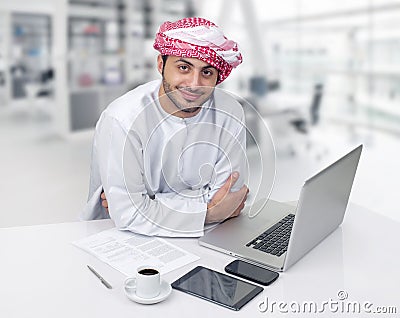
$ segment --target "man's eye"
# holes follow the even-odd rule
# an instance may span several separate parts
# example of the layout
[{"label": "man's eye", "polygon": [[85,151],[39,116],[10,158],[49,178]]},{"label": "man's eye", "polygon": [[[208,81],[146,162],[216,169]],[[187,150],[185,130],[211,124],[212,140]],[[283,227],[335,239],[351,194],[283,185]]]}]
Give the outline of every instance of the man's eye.
[{"label": "man's eye", "polygon": [[212,76],[213,75],[212,71],[208,70],[204,70],[203,73],[205,76]]},{"label": "man's eye", "polygon": [[188,66],[186,65],[183,65],[179,66],[179,69],[183,71],[187,71],[188,70]]}]

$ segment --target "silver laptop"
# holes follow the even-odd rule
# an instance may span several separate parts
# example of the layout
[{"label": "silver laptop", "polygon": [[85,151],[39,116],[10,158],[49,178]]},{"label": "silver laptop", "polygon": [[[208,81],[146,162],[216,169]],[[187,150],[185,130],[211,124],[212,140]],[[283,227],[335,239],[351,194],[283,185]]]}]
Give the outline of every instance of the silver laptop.
[{"label": "silver laptop", "polygon": [[279,271],[285,271],[330,234],[342,223],[348,202],[353,182],[362,150],[362,144],[305,182],[303,186],[297,206],[270,200],[259,200],[252,206],[245,209],[238,217],[230,219],[222,223],[199,239],[199,244],[268,268]]}]

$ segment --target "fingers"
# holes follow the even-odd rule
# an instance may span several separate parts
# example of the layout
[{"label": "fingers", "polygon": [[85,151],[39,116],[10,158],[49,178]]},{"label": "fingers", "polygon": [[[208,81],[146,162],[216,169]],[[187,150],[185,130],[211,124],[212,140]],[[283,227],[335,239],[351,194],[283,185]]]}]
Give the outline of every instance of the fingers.
[{"label": "fingers", "polygon": [[241,200],[235,212],[236,214],[237,212],[236,216],[240,214],[240,212],[244,209],[246,200],[247,200],[248,195],[249,191],[248,187],[245,184],[239,191]]},{"label": "fingers", "polygon": [[239,173],[236,171],[229,176],[225,183],[222,187],[227,192],[229,192],[233,186],[237,181],[239,177]]},{"label": "fingers", "polygon": [[239,194],[242,198],[243,203],[245,201],[246,201],[249,191],[248,187],[245,185],[243,185],[241,189],[238,192],[238,196]]},{"label": "fingers", "polygon": [[211,200],[211,206],[213,206],[217,205],[222,201],[230,194],[232,186],[235,184],[239,177],[239,173],[235,171],[230,175],[220,189],[216,192]]},{"label": "fingers", "polygon": [[211,200],[207,205],[206,223],[218,222],[227,218],[232,217],[238,216],[243,209],[245,205],[249,191],[248,187],[245,185],[241,187],[239,191],[231,192],[232,186],[236,183],[239,178],[239,173],[235,171],[228,178],[224,184],[214,195]]},{"label": "fingers", "polygon": [[100,199],[106,200],[106,197],[104,191],[102,192],[100,197],[102,198]]},{"label": "fingers", "polygon": [[232,210],[235,211],[238,209],[239,209],[239,213],[244,207],[244,205],[247,199],[247,194],[248,196],[249,190],[248,188],[245,184],[241,189],[235,192],[229,192],[225,198],[231,202],[232,202]]},{"label": "fingers", "polygon": [[240,215],[241,211],[243,210],[245,205],[244,200],[238,207],[229,217],[229,218],[236,217],[239,215]]},{"label": "fingers", "polygon": [[[249,191],[247,186],[243,186],[239,191],[235,192],[231,192],[225,193],[225,189],[221,191],[222,188],[216,193],[210,203],[207,204],[206,223],[220,222],[229,218],[235,217],[239,215],[244,208],[247,197]],[[223,192],[226,194],[222,200],[217,200],[216,195],[221,193]]]}]

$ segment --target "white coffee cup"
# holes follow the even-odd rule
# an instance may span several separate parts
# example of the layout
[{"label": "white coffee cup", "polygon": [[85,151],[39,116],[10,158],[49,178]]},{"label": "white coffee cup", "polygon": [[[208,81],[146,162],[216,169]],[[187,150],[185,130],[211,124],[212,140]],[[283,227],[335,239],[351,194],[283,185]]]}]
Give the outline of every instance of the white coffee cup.
[{"label": "white coffee cup", "polygon": [[128,278],[125,282],[125,287],[129,289],[135,286],[137,297],[148,299],[156,297],[160,294],[161,286],[160,272],[152,266],[148,265],[144,265],[137,268],[136,277],[132,278]]}]

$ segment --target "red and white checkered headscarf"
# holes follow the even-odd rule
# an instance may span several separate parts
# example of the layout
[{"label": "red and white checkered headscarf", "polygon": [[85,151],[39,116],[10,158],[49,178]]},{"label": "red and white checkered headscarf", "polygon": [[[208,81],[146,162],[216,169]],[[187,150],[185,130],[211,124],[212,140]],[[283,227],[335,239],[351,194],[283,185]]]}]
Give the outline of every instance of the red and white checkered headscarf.
[{"label": "red and white checkered headscarf", "polygon": [[238,49],[237,43],[227,39],[219,28],[214,23],[202,18],[191,17],[182,19],[175,22],[166,22],[161,25],[157,34],[153,47],[163,55],[170,55],[184,57],[191,57],[196,58],[208,63],[214,67],[219,71],[219,76],[217,84],[221,83],[227,78],[232,70],[242,62],[242,56]]}]

